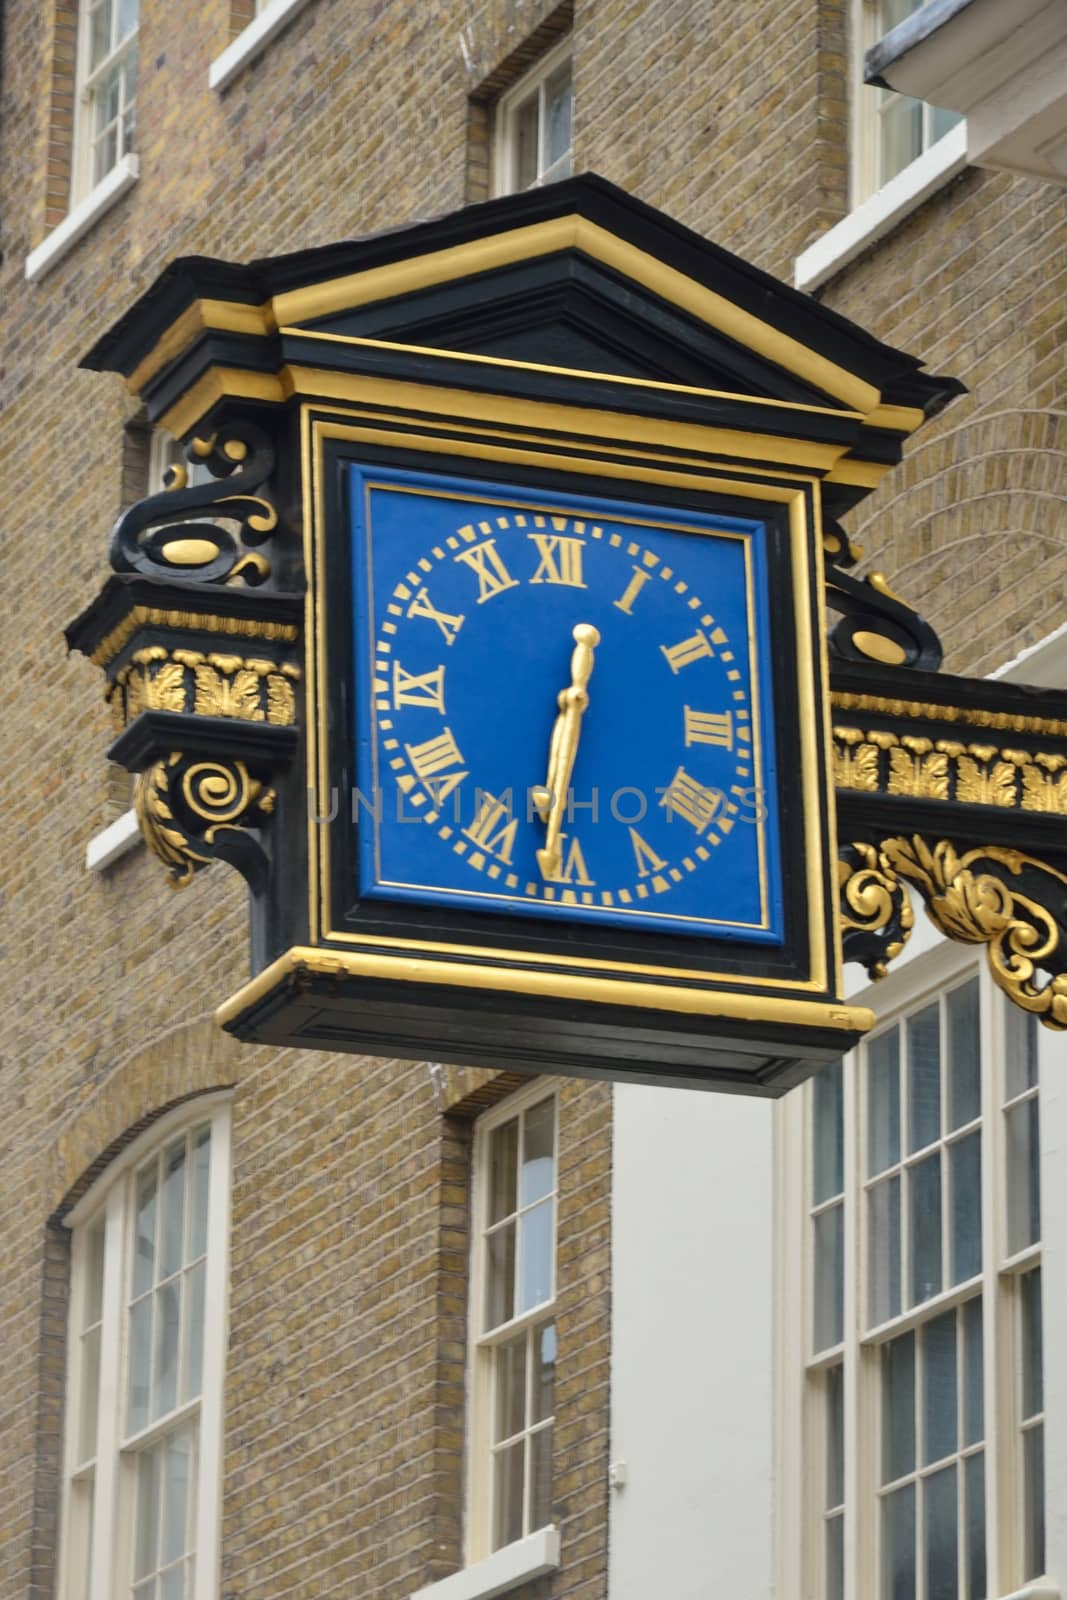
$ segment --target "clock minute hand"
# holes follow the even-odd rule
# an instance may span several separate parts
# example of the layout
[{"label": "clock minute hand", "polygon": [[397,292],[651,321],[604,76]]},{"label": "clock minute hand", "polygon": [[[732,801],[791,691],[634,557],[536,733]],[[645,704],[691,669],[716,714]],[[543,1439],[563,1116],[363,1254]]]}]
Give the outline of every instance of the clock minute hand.
[{"label": "clock minute hand", "polygon": [[580,623],[572,630],[575,646],[571,659],[571,683],[557,695],[558,712],[551,736],[546,784],[531,791],[534,804],[547,829],[544,847],[535,854],[544,879],[557,878],[561,867],[561,829],[563,812],[579,744],[582,717],[589,700],[587,688],[593,670],[595,649],[601,640],[598,630],[590,624]]}]

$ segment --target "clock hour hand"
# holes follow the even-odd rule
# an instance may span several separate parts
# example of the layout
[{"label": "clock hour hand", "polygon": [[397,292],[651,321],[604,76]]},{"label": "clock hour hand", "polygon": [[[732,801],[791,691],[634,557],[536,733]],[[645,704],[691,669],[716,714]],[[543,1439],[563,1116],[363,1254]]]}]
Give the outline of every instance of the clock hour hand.
[{"label": "clock hour hand", "polygon": [[532,789],[532,799],[546,830],[545,846],[535,854],[543,877],[547,880],[557,878],[561,867],[561,832],[562,818],[578,748],[582,717],[589,700],[587,689],[594,665],[594,652],[601,639],[598,630],[590,624],[580,623],[573,630],[575,646],[571,659],[571,683],[557,695],[558,712],[551,736],[546,783]]}]

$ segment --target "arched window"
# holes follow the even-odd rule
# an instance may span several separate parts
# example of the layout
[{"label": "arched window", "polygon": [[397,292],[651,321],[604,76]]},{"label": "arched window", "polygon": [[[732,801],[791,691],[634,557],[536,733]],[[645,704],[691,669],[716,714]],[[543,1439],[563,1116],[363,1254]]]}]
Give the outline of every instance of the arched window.
[{"label": "arched window", "polygon": [[114,1160],[66,1218],[72,1244],[65,1435],[60,1600],[215,1600],[217,1585],[222,1390],[226,1327],[230,1160],[228,1100],[212,1096],[191,1101],[156,1122]]}]

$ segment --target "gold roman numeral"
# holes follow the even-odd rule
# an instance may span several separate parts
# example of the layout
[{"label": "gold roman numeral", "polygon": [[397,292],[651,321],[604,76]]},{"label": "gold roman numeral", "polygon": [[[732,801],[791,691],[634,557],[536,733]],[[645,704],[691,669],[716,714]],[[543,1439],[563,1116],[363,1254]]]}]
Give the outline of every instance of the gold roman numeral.
[{"label": "gold roman numeral", "polygon": [[659,646],[673,673],[677,674],[681,669],[692,662],[704,657],[709,657],[714,654],[710,641],[704,633],[699,632],[671,647]]},{"label": "gold roman numeral", "polygon": [[560,834],[560,842],[563,847],[560,868],[557,874],[547,880],[555,883],[566,884],[575,883],[584,887],[594,887],[594,880],[590,877],[580,843],[576,837],[570,840],[569,845],[565,845],[566,835]]},{"label": "gold roman numeral", "polygon": [[442,631],[447,645],[452,644],[465,619],[464,615],[451,615],[438,610],[430,600],[425,585],[417,593],[406,613],[408,617],[423,617],[434,621]]},{"label": "gold roman numeral", "polygon": [[727,750],[733,750],[733,738],[732,713],[728,710],[721,713],[711,713],[695,711],[686,704],[684,708],[685,732],[685,745],[702,744],[718,746]]},{"label": "gold roman numeral", "polygon": [[663,869],[668,864],[665,860],[659,857],[640,835],[635,827],[629,826],[629,832],[632,846],[634,851],[639,877],[644,878]]},{"label": "gold roman numeral", "polygon": [[506,798],[499,799],[487,791],[478,790],[476,797],[479,807],[476,817],[469,827],[463,831],[472,841],[510,866],[519,819],[511,816],[511,790],[506,791]]},{"label": "gold roman numeral", "polygon": [[712,821],[723,799],[720,791],[700,784],[686,772],[680,765],[659,803],[669,812],[673,812],[694,826],[698,835],[703,833]]},{"label": "gold roman numeral", "polygon": [[393,661],[393,694],[394,710],[406,706],[427,707],[445,715],[444,690],[444,675],[445,669],[443,665],[422,674],[413,674],[404,669],[398,660]]},{"label": "gold roman numeral", "polygon": [[535,583],[545,582],[585,588],[582,573],[582,554],[585,543],[579,538],[552,534],[532,533],[527,536],[535,543],[540,558],[540,563],[530,582]]},{"label": "gold roman numeral", "polygon": [[494,539],[488,539],[459,553],[453,559],[468,565],[478,578],[479,586],[478,604],[511,587],[517,586],[517,580],[512,578],[496,548]]},{"label": "gold roman numeral", "polygon": [[455,742],[451,729],[447,727],[440,735],[417,745],[406,744],[408,757],[418,777],[432,793],[435,803],[439,805],[468,774],[466,770],[448,773],[443,777],[436,777],[451,767],[462,767],[464,759]]},{"label": "gold roman numeral", "polygon": [[613,602],[614,606],[627,614],[632,616],[632,606],[642,587],[648,580],[650,575],[648,571],[635,566],[631,579],[621,598]]}]

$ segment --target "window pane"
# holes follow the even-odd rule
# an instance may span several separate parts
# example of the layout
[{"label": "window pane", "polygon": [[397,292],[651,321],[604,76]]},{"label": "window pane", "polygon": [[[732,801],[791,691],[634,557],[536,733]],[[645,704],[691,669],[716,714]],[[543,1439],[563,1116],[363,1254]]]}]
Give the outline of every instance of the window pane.
[{"label": "window pane", "polygon": [[921,153],[922,135],[922,101],[890,93],[881,111],[881,183],[886,183]]},{"label": "window pane", "polygon": [[81,1337],[81,1389],[78,1440],[78,1463],[87,1461],[95,1456],[98,1412],[99,1377],[101,1339],[101,1329],[99,1325]]},{"label": "window pane", "polygon": [[970,1445],[984,1439],[984,1395],[983,1391],[984,1357],[983,1314],[981,1297],[977,1296],[962,1307],[964,1338],[964,1386],[963,1445]]},{"label": "window pane", "polygon": [[814,1349],[818,1351],[838,1344],[843,1339],[843,1275],[844,1207],[839,1204],[814,1218],[814,1281],[813,1285]]},{"label": "window pane", "polygon": [[940,1089],[940,1036],[939,1007],[935,1002],[907,1020],[907,1034],[909,1069],[909,1151],[916,1151],[936,1141],[941,1131]]},{"label": "window pane", "polygon": [[197,1266],[190,1270],[186,1277],[185,1302],[185,1323],[182,1368],[182,1402],[199,1396],[202,1384],[204,1329],[204,1308],[205,1265],[202,1260]]},{"label": "window pane", "polygon": [[196,1132],[193,1143],[191,1183],[189,1259],[194,1260],[206,1252],[210,1169],[210,1126]]},{"label": "window pane", "polygon": [[1006,1133],[1007,1224],[1009,1254],[1025,1248],[1040,1239],[1039,1100],[1035,1097],[1015,1105],[1005,1113]]},{"label": "window pane", "polygon": [[572,105],[571,64],[569,60],[560,65],[545,83],[545,142],[544,163],[546,168],[550,167],[570,150],[572,139]]},{"label": "window pane", "polygon": [[552,1416],[554,1409],[554,1379],[557,1345],[555,1324],[549,1324],[533,1331],[533,1369],[531,1391],[531,1423],[536,1423]]},{"label": "window pane", "polygon": [[548,1100],[532,1109],[523,1119],[523,1156],[520,1203],[525,1206],[551,1193],[554,1187],[554,1101]]},{"label": "window pane", "polygon": [[192,1457],[192,1438],[189,1429],[182,1429],[166,1438],[163,1448],[163,1505],[161,1565],[170,1565],[186,1553],[188,1541],[189,1509]]},{"label": "window pane", "polygon": [[887,1484],[914,1470],[916,1462],[915,1449],[915,1335],[909,1332],[882,1347],[882,1415],[883,1449],[882,1481]]},{"label": "window pane", "polygon": [[110,52],[110,4],[105,0],[91,13],[89,47],[89,64],[91,72]]},{"label": "window pane", "polygon": [[174,1408],[177,1402],[178,1356],[181,1313],[180,1281],[165,1284],[157,1291],[151,1417],[156,1420]]},{"label": "window pane", "polygon": [[915,1484],[907,1484],[883,1500],[883,1566],[882,1593],[885,1600],[915,1600],[916,1561],[915,1556]]},{"label": "window pane", "polygon": [[494,1359],[495,1373],[495,1423],[494,1442],[498,1442],[520,1433],[525,1425],[526,1395],[526,1360],[527,1336],[523,1335],[497,1348]]},{"label": "window pane", "polygon": [[100,1321],[102,1311],[104,1260],[105,1222],[102,1217],[90,1230],[86,1239],[86,1292],[82,1328],[87,1328]]},{"label": "window pane", "polygon": [[980,1113],[980,1063],[981,1057],[979,1017],[979,981],[975,978],[966,984],[950,992],[946,999],[949,1061],[949,1128],[954,1129],[977,1118]]},{"label": "window pane", "polygon": [[916,11],[924,0],[880,0],[878,11],[879,17],[879,36],[887,32]]},{"label": "window pane", "polygon": [[959,112],[931,106],[927,108],[930,121],[930,143],[935,143],[943,137],[954,127],[963,120],[962,116]]},{"label": "window pane", "polygon": [[523,1475],[525,1442],[521,1440],[515,1444],[507,1447],[495,1454],[493,1464],[494,1487],[493,1550],[523,1537]]},{"label": "window pane", "polygon": [[872,1176],[895,1164],[900,1158],[899,1031],[895,1028],[874,1039],[868,1047],[868,1174]]},{"label": "window pane", "polygon": [[156,1167],[154,1163],[138,1178],[132,1297],[136,1297],[149,1288],[154,1280],[154,1263],[156,1220]]},{"label": "window pane", "polygon": [[177,1271],[182,1264],[183,1256],[184,1204],[186,1155],[185,1138],[167,1150],[164,1157],[164,1173],[160,1207],[161,1227],[161,1240],[159,1277],[165,1278]]},{"label": "window pane", "polygon": [[1031,1578],[1043,1574],[1045,1567],[1044,1475],[1043,1428],[1039,1425],[1026,1431],[1023,1437],[1024,1465],[1024,1577]]},{"label": "window pane", "polygon": [[185,1563],[171,1568],[161,1575],[159,1594],[159,1600],[186,1600],[189,1591],[186,1586],[187,1572]]},{"label": "window pane", "polygon": [[826,1600],[844,1600],[844,1515],[839,1515],[826,1522]]},{"label": "window pane", "polygon": [[980,1272],[982,1255],[981,1224],[981,1163],[980,1132],[976,1130],[951,1146],[949,1152],[951,1180],[952,1255],[951,1283],[959,1283]]},{"label": "window pane", "polygon": [[965,1600],[986,1600],[986,1556],[985,1533],[984,1468],[984,1452],[979,1452],[964,1461],[965,1496],[966,1578],[964,1590]]},{"label": "window pane", "polygon": [[127,1434],[134,1434],[147,1425],[149,1418],[149,1393],[153,1304],[154,1296],[149,1295],[135,1304],[130,1310],[130,1350],[129,1361]]},{"label": "window pane", "polygon": [[554,1229],[554,1201],[550,1199],[541,1203],[522,1215],[520,1221],[520,1244],[521,1278],[518,1303],[515,1311],[520,1314],[548,1300],[552,1293],[553,1241]]},{"label": "window pane", "polygon": [[1041,1274],[1039,1269],[1025,1275],[1020,1282],[1022,1321],[1022,1419],[1040,1414],[1043,1409],[1043,1356]]},{"label": "window pane", "polygon": [[515,1223],[508,1223],[487,1238],[486,1330],[490,1330],[511,1318],[514,1313],[515,1279]]},{"label": "window pane", "polygon": [[513,1213],[516,1208],[516,1178],[518,1154],[518,1119],[514,1119],[493,1130],[490,1136],[490,1165],[488,1221],[492,1224]]},{"label": "window pane", "polygon": [[843,1365],[837,1365],[826,1372],[826,1448],[827,1452],[825,1504],[828,1511],[844,1504],[844,1450]]},{"label": "window pane", "polygon": [[958,1545],[956,1468],[954,1464],[928,1477],[924,1483],[924,1527],[926,1586],[926,1600],[958,1600]]},{"label": "window pane", "polygon": [[530,1531],[547,1526],[551,1521],[551,1500],[553,1429],[551,1424],[532,1435],[531,1443],[531,1484]]},{"label": "window pane", "polygon": [[930,1464],[955,1453],[957,1446],[957,1320],[954,1309],[932,1320],[922,1330],[923,1380],[923,1463]]},{"label": "window pane", "polygon": [[869,1195],[869,1307],[871,1324],[876,1325],[899,1313],[901,1306],[901,1254],[900,1179],[894,1177],[873,1188]]},{"label": "window pane", "polygon": [[530,187],[537,181],[539,156],[538,145],[538,91],[535,90],[521,105],[514,114],[513,131],[515,142],[515,187],[520,190]]},{"label": "window pane", "polygon": [[813,1203],[817,1205],[843,1191],[843,1064],[836,1062],[817,1073],[813,1080],[812,1126],[813,1130]]},{"label": "window pane", "polygon": [[128,36],[138,24],[139,0],[118,0],[118,16],[117,39],[120,40]]},{"label": "window pane", "polygon": [[941,1158],[938,1152],[911,1168],[909,1175],[911,1264],[911,1304],[917,1304],[941,1291],[942,1283],[941,1204]]},{"label": "window pane", "polygon": [[1036,1018],[1012,1004],[1007,1004],[1004,1011],[1004,1021],[1006,1064],[1006,1098],[1011,1099],[1037,1085],[1037,1058],[1038,1024]]},{"label": "window pane", "polygon": [[155,1570],[157,1563],[160,1487],[160,1453],[158,1448],[140,1452],[137,1458],[137,1483],[134,1540],[134,1580],[140,1579]]}]

